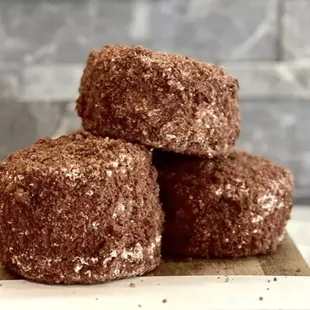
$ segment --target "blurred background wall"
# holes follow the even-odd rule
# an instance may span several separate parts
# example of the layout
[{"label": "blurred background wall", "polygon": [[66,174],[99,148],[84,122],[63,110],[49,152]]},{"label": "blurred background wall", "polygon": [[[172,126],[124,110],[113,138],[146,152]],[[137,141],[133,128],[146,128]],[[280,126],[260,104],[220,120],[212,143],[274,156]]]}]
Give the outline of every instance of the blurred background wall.
[{"label": "blurred background wall", "polygon": [[152,49],[180,53],[225,66],[229,72],[240,80],[240,97],[243,122],[243,131],[238,145],[249,151],[264,155],[292,169],[295,175],[296,185],[295,197],[300,202],[310,203],[310,0],[129,0],[53,1],[23,0],[0,0],[0,160],[21,147],[31,144],[39,137],[56,136],[78,129],[81,124],[74,111],[80,77],[90,49],[116,43],[133,45],[140,44]]}]

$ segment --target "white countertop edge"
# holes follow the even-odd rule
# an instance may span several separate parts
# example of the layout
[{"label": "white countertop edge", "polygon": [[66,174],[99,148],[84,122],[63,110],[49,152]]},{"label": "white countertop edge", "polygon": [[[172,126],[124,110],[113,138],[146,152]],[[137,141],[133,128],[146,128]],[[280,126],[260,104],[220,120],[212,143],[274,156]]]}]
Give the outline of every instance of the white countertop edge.
[{"label": "white countertop edge", "polygon": [[[34,310],[38,309],[42,310],[79,309],[100,309],[104,310],[115,309],[129,310],[134,309],[152,309],[156,310],[165,309],[189,310],[224,309],[231,310],[236,309],[240,310],[247,309],[310,309],[310,277],[294,276],[228,276],[176,276],[172,277],[146,277],[126,279],[105,284],[88,286],[52,286],[39,284],[22,280],[14,280],[0,281],[0,309],[11,310]],[[166,304],[162,301],[166,299]],[[135,286],[131,287],[132,282]]]}]

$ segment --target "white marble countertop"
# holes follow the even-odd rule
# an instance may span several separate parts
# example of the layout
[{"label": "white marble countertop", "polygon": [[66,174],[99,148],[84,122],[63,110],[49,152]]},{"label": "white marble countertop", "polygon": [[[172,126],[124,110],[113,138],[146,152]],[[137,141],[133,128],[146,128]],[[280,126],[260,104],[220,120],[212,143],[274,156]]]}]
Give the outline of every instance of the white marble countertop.
[{"label": "white marble countertop", "polygon": [[101,309],[107,310],[122,309],[135,310],[139,309],[158,310],[187,310],[191,309],[198,310],[216,309],[221,310],[246,310],[250,309],[271,310],[293,310],[310,309],[310,296],[309,292],[310,282],[310,277],[300,276],[277,276],[275,282],[273,276],[174,276],[165,277],[147,277],[126,279],[105,284],[89,286],[81,285],[76,286],[46,285],[20,280],[1,281],[0,294],[0,309],[11,310],[36,310]]}]

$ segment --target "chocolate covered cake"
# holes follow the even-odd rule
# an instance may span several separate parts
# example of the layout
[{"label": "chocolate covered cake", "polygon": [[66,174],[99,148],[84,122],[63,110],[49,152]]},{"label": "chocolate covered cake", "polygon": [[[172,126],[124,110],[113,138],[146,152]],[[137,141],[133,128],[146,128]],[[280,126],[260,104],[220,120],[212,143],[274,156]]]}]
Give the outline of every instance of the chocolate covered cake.
[{"label": "chocolate covered cake", "polygon": [[221,158],[210,160],[187,156],[161,153],[154,159],[159,171],[159,181],[163,206],[166,214],[163,239],[163,249],[164,253],[194,257],[234,257],[266,253],[275,250],[282,240],[286,223],[290,217],[292,202],[293,176],[288,169],[277,166],[265,158],[234,150],[227,158]]},{"label": "chocolate covered cake", "polygon": [[240,133],[240,120],[238,100],[237,96],[238,84],[236,79],[226,74],[222,68],[183,56],[158,52],[154,52],[142,47],[114,46],[107,46],[101,50],[93,50],[90,54],[81,82],[80,95],[77,101],[77,108],[78,114],[82,119],[84,129],[98,136],[108,136],[142,144],[156,148],[181,153],[198,155],[211,158],[217,156],[226,155],[234,144]]},{"label": "chocolate covered cake", "polygon": [[141,146],[108,138],[99,138],[83,132],[80,132],[56,139],[42,139],[30,147],[21,150],[9,156],[0,166],[0,261],[12,270],[26,278],[49,283],[98,283],[143,274],[155,268],[160,262],[160,249],[163,215],[159,201],[159,190],[156,181],[157,174],[151,163],[151,152]]}]

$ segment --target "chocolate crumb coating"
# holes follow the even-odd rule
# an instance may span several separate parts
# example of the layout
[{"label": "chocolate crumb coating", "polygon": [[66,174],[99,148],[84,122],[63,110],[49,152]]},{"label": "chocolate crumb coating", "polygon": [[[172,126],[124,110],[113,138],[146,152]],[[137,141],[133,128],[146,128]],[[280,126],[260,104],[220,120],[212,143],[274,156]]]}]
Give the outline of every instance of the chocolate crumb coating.
[{"label": "chocolate crumb coating", "polygon": [[285,226],[290,217],[292,206],[293,175],[288,169],[277,166],[267,159],[240,151],[235,150],[226,158],[220,158],[211,160],[181,155],[167,154],[167,160],[164,153],[156,157],[155,162],[159,171],[159,181],[163,206],[166,215],[163,238],[163,253],[194,257],[235,257],[267,253],[276,249],[283,239]]},{"label": "chocolate crumb coating", "polygon": [[204,156],[210,158],[228,153],[238,137],[240,132],[240,120],[238,98],[238,83],[236,79],[226,74],[222,68],[180,55],[154,52],[142,47],[114,46],[107,46],[101,50],[93,50],[90,54],[81,80],[80,95],[77,101],[77,111],[82,120],[83,128],[97,136],[108,136],[142,144],[156,148],[180,153]]},{"label": "chocolate crumb coating", "polygon": [[66,284],[81,283],[87,284],[103,282],[143,274],[152,270],[160,264],[160,250],[163,215],[159,200],[159,189],[156,181],[157,173],[151,162],[151,152],[144,147],[119,140],[96,137],[84,132],[78,132],[67,136],[63,136],[55,140],[49,139],[40,140],[32,146],[19,151],[9,156],[0,166],[0,261],[12,270],[26,278],[48,283],[62,283]]}]

